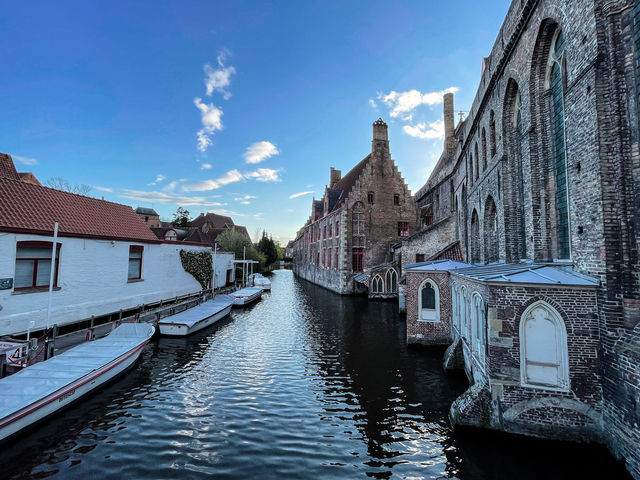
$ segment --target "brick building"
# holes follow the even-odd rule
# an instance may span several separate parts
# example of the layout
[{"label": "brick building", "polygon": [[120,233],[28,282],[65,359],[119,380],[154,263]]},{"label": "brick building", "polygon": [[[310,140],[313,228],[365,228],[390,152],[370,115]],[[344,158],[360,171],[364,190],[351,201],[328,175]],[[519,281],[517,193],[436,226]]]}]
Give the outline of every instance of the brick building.
[{"label": "brick building", "polygon": [[640,479],[640,265],[639,261],[640,177],[638,106],[640,16],[639,2],[630,0],[513,0],[491,52],[485,59],[477,93],[466,119],[453,128],[453,95],[444,97],[445,141],[443,152],[430,178],[415,196],[421,219],[421,231],[402,243],[403,264],[425,260],[458,241],[467,264],[441,269],[433,262],[405,265],[408,340],[420,343],[449,343],[445,367],[464,367],[472,385],[451,407],[452,423],[474,425],[537,436],[597,440],[605,443],[617,457],[624,458],[631,475]]},{"label": "brick building", "polygon": [[411,234],[417,227],[417,210],[409,190],[390,154],[387,125],[379,118],[373,125],[372,151],[342,178],[341,171],[331,168],[329,185],[320,200],[313,200],[311,216],[303,227],[299,230],[293,243],[293,269],[295,274],[341,294],[359,293],[367,290],[372,297],[388,297],[397,296],[398,282],[398,268],[394,258],[392,246]]}]

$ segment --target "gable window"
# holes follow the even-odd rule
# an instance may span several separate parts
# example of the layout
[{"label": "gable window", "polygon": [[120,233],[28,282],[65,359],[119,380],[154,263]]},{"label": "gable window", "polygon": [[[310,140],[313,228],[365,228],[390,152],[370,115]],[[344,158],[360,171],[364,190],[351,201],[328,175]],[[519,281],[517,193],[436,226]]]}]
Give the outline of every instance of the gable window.
[{"label": "gable window", "polygon": [[400,198],[399,194],[394,194],[393,199],[393,204],[395,205],[399,205],[400,203]]},{"label": "gable window", "polygon": [[374,202],[374,192],[368,192],[367,195],[367,200],[369,204],[373,204]]},{"label": "gable window", "polygon": [[357,247],[352,249],[352,268],[354,272],[363,272],[363,248]]},{"label": "gable window", "polygon": [[128,276],[128,280],[137,280],[141,279],[142,270],[142,266],[143,246],[131,245],[129,251]]},{"label": "gable window", "polygon": [[524,385],[565,389],[569,389],[568,351],[565,325],[560,315],[554,308],[542,301],[538,301],[527,308],[521,318],[519,331],[520,337],[521,380]]},{"label": "gable window", "polygon": [[440,322],[439,301],[439,291],[437,286],[431,279],[427,279],[419,286],[418,297],[418,321],[436,322]]},{"label": "gable window", "polygon": [[[15,290],[31,288],[48,288],[51,274],[52,242],[28,241],[17,242],[14,287]],[[61,244],[59,242],[56,249],[55,268],[54,273],[53,286],[57,287],[58,280],[59,260]]]},{"label": "gable window", "polygon": [[398,222],[398,236],[403,237],[408,237],[409,235],[409,227],[408,222]]},{"label": "gable window", "polygon": [[164,236],[164,239],[170,241],[177,241],[177,234],[175,230],[171,229],[167,231]]}]

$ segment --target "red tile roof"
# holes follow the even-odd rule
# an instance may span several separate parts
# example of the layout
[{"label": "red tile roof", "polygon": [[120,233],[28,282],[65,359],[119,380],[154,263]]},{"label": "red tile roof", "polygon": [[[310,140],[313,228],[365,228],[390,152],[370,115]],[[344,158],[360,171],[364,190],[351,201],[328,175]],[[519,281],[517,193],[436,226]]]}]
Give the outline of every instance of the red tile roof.
[{"label": "red tile roof", "polygon": [[452,260],[460,262],[464,262],[464,258],[462,250],[460,241],[458,240],[448,245],[444,248],[427,259],[430,261],[441,260],[445,259]]},{"label": "red tile roof", "polygon": [[211,212],[206,214],[207,215],[202,214],[194,219],[191,223],[191,227],[202,227],[205,223],[209,223],[213,228],[218,229],[226,228],[226,224],[230,227],[234,225],[234,223],[231,217],[227,216],[219,215]]},{"label": "red tile roof", "polygon": [[342,190],[342,195],[337,203],[336,208],[342,205],[353,188],[357,180],[367,165],[371,155],[368,155],[362,160],[334,185],[333,190]]},{"label": "red tile roof", "polygon": [[[52,235],[55,221],[59,221],[59,235],[64,236],[159,243],[158,239],[131,207],[24,182],[16,175],[17,179],[0,178],[0,231],[8,231]],[[6,164],[0,160],[0,176],[8,171]]]},{"label": "red tile roof", "polygon": [[14,164],[10,155],[2,153],[0,153],[0,179],[4,178],[14,180],[20,180],[18,173],[15,168]]}]

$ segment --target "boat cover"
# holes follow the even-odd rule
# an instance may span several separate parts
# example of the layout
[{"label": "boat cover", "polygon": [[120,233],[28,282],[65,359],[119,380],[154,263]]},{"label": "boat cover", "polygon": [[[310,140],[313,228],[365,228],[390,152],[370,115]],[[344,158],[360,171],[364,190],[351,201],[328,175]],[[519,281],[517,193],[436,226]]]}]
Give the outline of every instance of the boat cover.
[{"label": "boat cover", "polygon": [[158,324],[182,324],[190,327],[204,319],[216,314],[233,304],[233,298],[227,295],[217,295],[213,300],[205,302],[199,305],[160,320]]},{"label": "boat cover", "polygon": [[97,370],[133,349],[150,338],[155,330],[152,325],[141,323],[122,324],[107,336],[101,339],[84,343],[45,361],[37,363],[0,380],[0,420],[29,405],[40,400],[73,382]]},{"label": "boat cover", "polygon": [[247,297],[255,294],[258,292],[262,292],[262,289],[258,287],[247,287],[236,291],[231,294],[234,297]]}]

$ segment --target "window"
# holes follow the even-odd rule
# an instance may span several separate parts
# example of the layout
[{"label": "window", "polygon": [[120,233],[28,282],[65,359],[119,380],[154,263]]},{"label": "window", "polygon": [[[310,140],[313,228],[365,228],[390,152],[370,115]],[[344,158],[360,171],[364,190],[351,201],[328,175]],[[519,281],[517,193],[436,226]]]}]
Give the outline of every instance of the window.
[{"label": "window", "polygon": [[419,286],[418,297],[418,321],[440,322],[439,301],[439,293],[437,285],[431,279],[427,279]]},{"label": "window", "polygon": [[372,280],[371,285],[371,289],[372,293],[383,293],[384,291],[384,284],[382,278],[377,273]]},{"label": "window", "polygon": [[136,280],[141,279],[142,270],[142,266],[143,246],[131,245],[129,251],[128,276],[128,280]]},{"label": "window", "polygon": [[339,222],[336,222],[335,227],[335,235],[337,236],[339,235],[340,227],[339,229],[340,225]]},{"label": "window", "polygon": [[395,205],[399,205],[400,203],[400,198],[399,194],[394,194],[393,199],[393,204]]},{"label": "window", "polygon": [[482,162],[483,170],[487,168],[487,150],[486,131],[484,127],[482,129],[481,139],[482,147]]},{"label": "window", "polygon": [[357,247],[352,249],[352,268],[354,272],[363,272],[363,248]]},{"label": "window", "polygon": [[492,158],[496,153],[496,128],[494,111],[492,109],[490,112],[490,136],[489,134],[490,152]]},{"label": "window", "polygon": [[408,222],[398,222],[398,236],[403,237],[408,237],[409,235],[409,227]]},{"label": "window", "polygon": [[335,259],[334,268],[337,269],[338,269],[338,263],[339,247],[335,247]]},{"label": "window", "polygon": [[486,329],[485,325],[486,321],[485,316],[485,304],[481,297],[478,293],[474,293],[472,297],[472,311],[471,309],[473,332],[473,340],[472,345],[473,351],[481,364],[484,364],[485,359],[486,333],[485,335]]},{"label": "window", "polygon": [[418,262],[424,262],[425,260],[425,254],[416,254],[415,257],[415,261]]},{"label": "window", "polygon": [[330,224],[329,227],[329,237],[332,237],[333,235],[333,224]]},{"label": "window", "polygon": [[470,236],[471,259],[471,263],[476,263],[480,262],[480,257],[479,218],[476,210],[474,209],[472,213],[471,221]]},{"label": "window", "polygon": [[397,273],[395,269],[389,269],[386,274],[385,282],[386,284],[386,292],[389,293],[397,293]]},{"label": "window", "polygon": [[521,318],[519,333],[520,333],[521,380],[524,385],[568,389],[569,385],[568,356],[567,342],[565,325],[560,315],[554,308],[542,301],[538,301],[527,308]]},{"label": "window", "polygon": [[433,221],[433,209],[430,205],[426,210],[425,214],[423,218],[423,222],[425,227],[432,225]]},{"label": "window", "polygon": [[472,185],[473,183],[473,156],[470,152],[469,154],[468,161],[469,181],[469,185]]},{"label": "window", "polygon": [[327,228],[325,224],[323,227],[323,238],[327,239]]},{"label": "window", "polygon": [[[16,253],[16,260],[14,286],[15,290],[30,288],[48,288],[49,286],[51,272],[52,242],[46,242],[35,241],[31,242],[17,242]],[[61,244],[58,242],[56,250],[55,267],[53,285],[57,288],[59,264],[59,260]]]},{"label": "window", "polygon": [[171,229],[167,231],[164,236],[164,239],[168,241],[176,241],[177,239],[177,234],[175,230]]},{"label": "window", "polygon": [[479,176],[479,151],[477,141],[475,144],[475,179],[478,180]]},{"label": "window", "polygon": [[369,204],[373,204],[374,202],[374,192],[368,192],[367,196],[367,200]]}]

